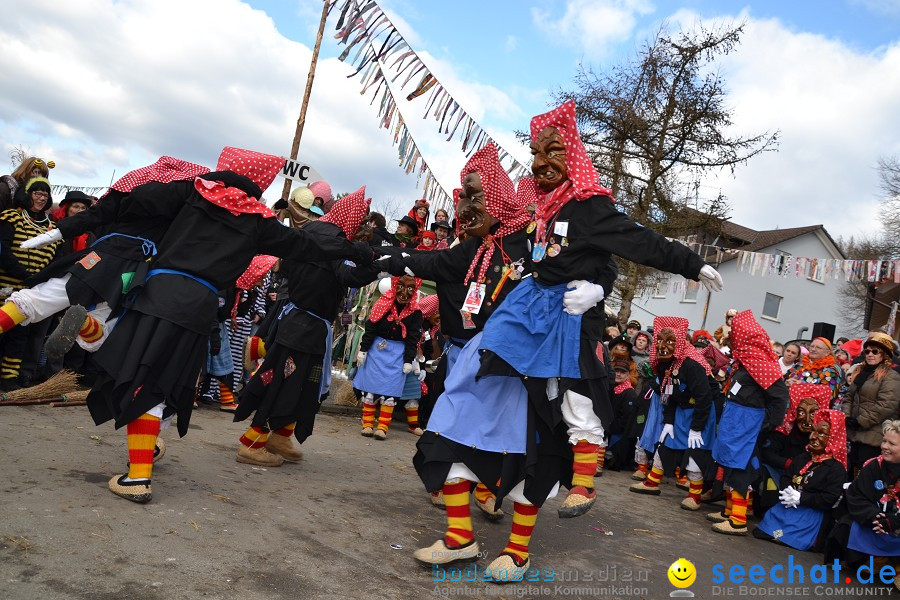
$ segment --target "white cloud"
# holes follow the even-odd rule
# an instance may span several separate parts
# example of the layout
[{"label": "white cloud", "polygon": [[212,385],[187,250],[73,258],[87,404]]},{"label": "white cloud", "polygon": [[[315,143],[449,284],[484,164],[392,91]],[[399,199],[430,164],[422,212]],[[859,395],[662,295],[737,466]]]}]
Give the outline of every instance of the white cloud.
[{"label": "white cloud", "polygon": [[[6,1],[5,26],[0,32],[0,72],[4,72],[4,91],[0,98],[0,149],[5,153],[20,145],[58,162],[51,177],[55,182],[76,185],[105,185],[116,176],[168,154],[213,167],[221,147],[231,145],[282,155],[289,153],[307,77],[311,48],[282,37],[269,16],[237,0],[136,0],[125,3],[112,0],[90,0],[61,4],[52,0]],[[359,78],[347,79],[352,67],[329,56],[323,44],[298,157],[309,162],[340,192],[350,192],[365,184],[372,198],[402,198],[405,204],[422,195],[414,175],[407,176],[398,168],[397,149],[391,146],[392,134],[377,127],[378,100],[370,107],[371,92],[362,98]],[[507,94],[490,85],[464,81],[449,64],[421,54],[474,117],[524,118]],[[429,162],[448,191],[454,187],[465,159],[456,143],[445,142],[432,119],[423,121],[424,97],[403,110]],[[394,19],[412,44],[417,38],[414,31],[400,19]],[[271,199],[281,194],[280,178],[265,195]],[[332,35],[336,16],[332,16],[326,35]],[[309,8],[300,2],[299,15]],[[33,14],[45,15],[35,22]]]},{"label": "white cloud", "polygon": [[640,17],[653,13],[655,9],[650,0],[567,0],[564,14],[558,18],[554,18],[549,11],[538,8],[531,8],[533,24],[551,40],[579,49],[589,59],[602,59],[608,54],[612,46],[630,39]]},{"label": "white cloud", "polygon": [[823,223],[833,236],[872,233],[879,228],[874,208],[878,201],[876,162],[879,156],[900,152],[900,42],[874,53],[860,53],[838,41],[813,34],[790,31],[779,20],[749,20],[739,50],[720,63],[730,90],[729,98],[734,107],[734,134],[746,134],[780,130],[780,151],[759,156],[737,170],[734,178],[727,174],[710,181],[710,185],[720,186],[731,202],[734,222],[760,229],[792,227]]},{"label": "white cloud", "polygon": [[519,41],[517,37],[513,35],[508,35],[505,40],[504,45],[504,50],[508,53],[514,52],[518,47],[518,43]]}]

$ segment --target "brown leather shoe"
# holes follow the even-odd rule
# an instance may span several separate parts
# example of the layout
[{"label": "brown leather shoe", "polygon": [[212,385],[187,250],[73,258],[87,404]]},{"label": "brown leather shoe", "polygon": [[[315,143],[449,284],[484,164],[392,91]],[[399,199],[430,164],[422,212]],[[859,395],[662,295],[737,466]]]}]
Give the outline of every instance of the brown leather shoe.
[{"label": "brown leather shoe", "polygon": [[299,462],[302,458],[302,452],[294,447],[293,442],[290,436],[285,436],[274,433],[270,435],[266,445],[266,449],[273,453],[282,456],[286,461],[295,462]]},{"label": "brown leather shoe", "polygon": [[254,465],[268,467],[277,467],[283,465],[284,459],[280,456],[272,453],[264,447],[250,448],[240,443],[236,457],[237,462]]}]

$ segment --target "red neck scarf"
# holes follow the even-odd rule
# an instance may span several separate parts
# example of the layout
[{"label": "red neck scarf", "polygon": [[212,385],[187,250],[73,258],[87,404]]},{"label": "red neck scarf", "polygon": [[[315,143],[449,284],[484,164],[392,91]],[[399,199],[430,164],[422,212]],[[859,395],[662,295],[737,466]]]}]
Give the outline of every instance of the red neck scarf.
[{"label": "red neck scarf", "polygon": [[613,390],[615,395],[619,395],[628,389],[634,389],[630,381],[627,380],[624,382],[616,385]]},{"label": "red neck scarf", "polygon": [[[231,147],[225,147],[221,153],[216,167],[217,171],[230,171],[248,178],[252,181],[264,192],[271,184],[277,174],[285,164],[284,158],[248,150]],[[236,216],[240,214],[258,214],[266,218],[275,218],[275,214],[259,199],[248,196],[246,192],[237,188],[227,187],[223,182],[206,180],[198,178],[194,182],[194,188],[205,199],[227,210]]]},{"label": "red neck scarf", "polygon": [[[461,183],[469,173],[477,172],[480,176],[485,196],[485,208],[488,213],[499,220],[501,224],[496,232],[485,237],[477,250],[463,282],[465,286],[474,276],[477,283],[483,281],[493,255],[496,243],[503,237],[520,229],[530,221],[530,216],[518,199],[513,184],[499,160],[496,146],[492,142],[474,154],[462,170],[460,176]],[[475,270],[480,260],[480,266],[476,277]]]},{"label": "red neck scarf", "polygon": [[531,139],[535,140],[543,129],[552,127],[558,130],[565,143],[568,180],[546,195],[537,189],[538,203],[536,214],[538,240],[543,240],[549,223],[563,207],[572,200],[583,201],[595,195],[612,196],[611,190],[599,184],[599,176],[587,153],[578,131],[576,119],[576,106],[574,101],[570,100],[550,111],[532,118],[530,125]]},{"label": "red neck scarf", "polygon": [[387,314],[388,321],[398,323],[401,328],[402,336],[406,338],[407,332],[403,319],[410,315],[419,309],[417,299],[418,290],[422,282],[419,278],[415,278],[415,290],[412,297],[399,313],[397,312],[396,295],[396,287],[400,277],[391,277],[392,287],[375,302],[369,316],[369,320],[374,323],[378,321]]},{"label": "red neck scarf", "polygon": [[793,383],[789,388],[790,405],[785,415],[782,425],[776,427],[776,431],[788,435],[792,430],[797,418],[797,409],[802,400],[808,398],[813,398],[816,402],[820,411],[829,409],[832,393],[829,385],[801,383]]},{"label": "red neck scarf", "polygon": [[328,222],[339,226],[344,233],[348,240],[352,240],[359,230],[369,210],[371,199],[365,199],[365,185],[361,188],[337,201],[326,215],[319,218],[318,222]]},{"label": "red neck scarf", "polygon": [[767,333],[754,318],[751,310],[746,310],[737,314],[733,319],[730,337],[731,341],[732,356],[736,362],[743,366],[754,380],[764,389],[768,389],[776,381],[782,378],[781,370],[778,364],[778,357],[771,348],[771,341]]},{"label": "red neck scarf", "polygon": [[847,447],[845,421],[845,416],[842,411],[827,409],[816,411],[814,418],[814,427],[820,423],[827,422],[830,424],[830,434],[829,441],[823,454],[816,456],[801,469],[800,474],[803,475],[814,462],[821,462],[829,458],[833,458],[842,464],[847,470]]}]

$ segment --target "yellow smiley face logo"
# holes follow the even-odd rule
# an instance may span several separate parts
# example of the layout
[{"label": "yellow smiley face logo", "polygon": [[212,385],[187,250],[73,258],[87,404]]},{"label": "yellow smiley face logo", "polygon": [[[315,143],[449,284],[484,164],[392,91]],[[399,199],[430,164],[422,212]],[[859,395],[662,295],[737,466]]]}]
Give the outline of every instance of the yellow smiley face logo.
[{"label": "yellow smiley face logo", "polygon": [[670,583],[677,588],[686,588],[692,585],[696,579],[697,572],[693,564],[684,558],[680,558],[669,566],[667,573]]}]

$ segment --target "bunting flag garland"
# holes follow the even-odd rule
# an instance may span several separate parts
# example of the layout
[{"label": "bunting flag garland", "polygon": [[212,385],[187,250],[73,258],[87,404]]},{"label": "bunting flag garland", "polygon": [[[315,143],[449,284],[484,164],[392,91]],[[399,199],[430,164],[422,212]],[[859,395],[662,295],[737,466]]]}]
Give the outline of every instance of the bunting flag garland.
[{"label": "bunting flag garland", "polygon": [[381,127],[393,132],[393,143],[399,147],[400,165],[408,174],[416,170],[419,182],[424,178],[425,199],[436,199],[438,207],[452,209],[452,198],[439,184],[421,154],[400,112],[389,84],[396,84],[401,91],[413,82],[415,87],[405,95],[407,102],[425,97],[423,119],[432,118],[437,124],[438,132],[446,136],[446,141],[459,140],[463,152],[468,156],[492,141],[498,148],[501,162],[514,181],[529,174],[529,169],[518,161],[484,130],[451,94],[425,64],[374,0],[333,0],[329,11],[340,5],[340,16],[337,23],[335,39],[346,46],[338,58],[356,68],[348,77],[361,76],[362,94],[366,94],[374,87],[371,104],[380,96],[378,113]]}]

